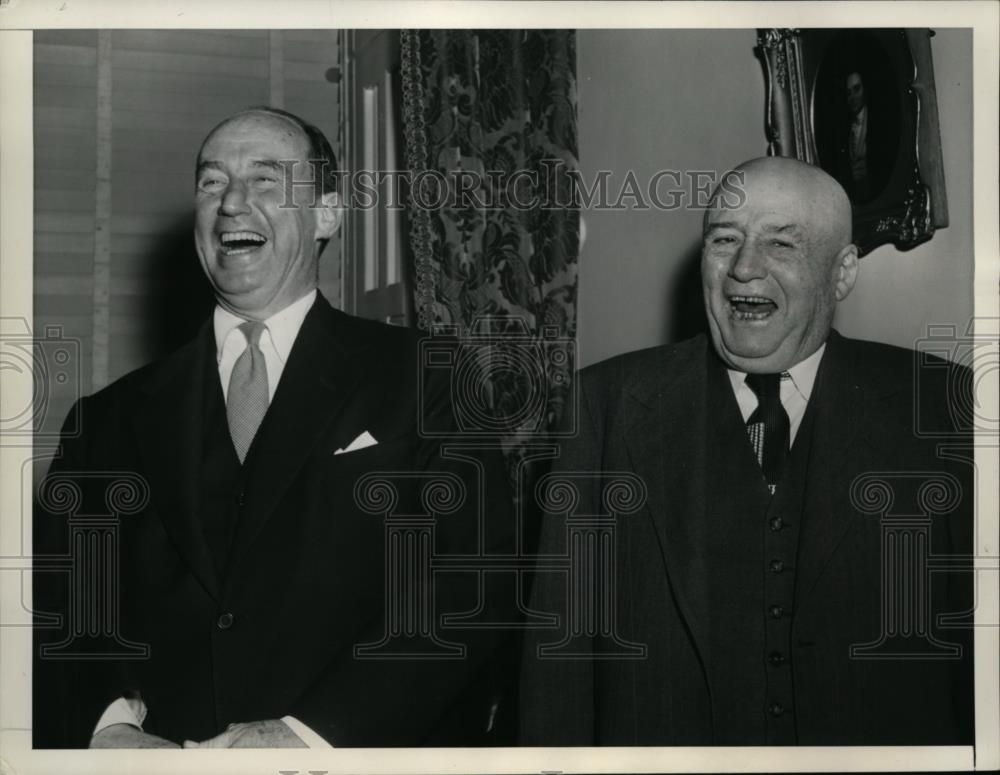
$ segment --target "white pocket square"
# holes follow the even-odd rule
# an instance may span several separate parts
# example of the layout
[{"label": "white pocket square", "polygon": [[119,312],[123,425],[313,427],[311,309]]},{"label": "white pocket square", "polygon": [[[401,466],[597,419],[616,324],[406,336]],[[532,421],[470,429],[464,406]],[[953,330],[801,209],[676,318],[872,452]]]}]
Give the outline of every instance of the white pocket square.
[{"label": "white pocket square", "polygon": [[366,430],[356,438],[348,445],[335,451],[334,455],[352,452],[378,444],[377,440]]}]

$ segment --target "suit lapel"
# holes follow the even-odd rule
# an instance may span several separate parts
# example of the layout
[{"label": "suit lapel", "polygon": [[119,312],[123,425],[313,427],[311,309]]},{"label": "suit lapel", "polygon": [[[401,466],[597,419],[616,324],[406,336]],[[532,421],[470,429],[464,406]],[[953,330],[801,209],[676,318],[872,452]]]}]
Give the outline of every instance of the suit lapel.
[{"label": "suit lapel", "polygon": [[698,603],[705,588],[699,532],[704,523],[704,479],[706,467],[706,342],[700,337],[698,344],[683,351],[671,361],[666,355],[651,374],[637,375],[634,383],[626,387],[628,416],[626,442],[633,468],[646,484],[648,489],[647,516],[652,520],[667,574],[682,616],[688,624],[696,644],[704,642],[704,611]]},{"label": "suit lapel", "polygon": [[194,340],[162,363],[141,388],[145,398],[134,420],[143,469],[150,480],[151,492],[164,526],[178,550],[209,595],[218,599],[218,585],[211,556],[203,534],[198,514],[201,463],[203,446],[203,401],[206,375],[211,373],[210,366],[214,359],[214,338],[209,320]]},{"label": "suit lapel", "polygon": [[338,335],[337,314],[320,295],[304,320],[286,363],[274,398],[252,444],[247,461],[252,467],[247,483],[245,509],[239,519],[230,560],[230,576],[236,575],[241,556],[253,542],[321,438],[331,435],[331,425],[341,412],[363,378],[366,368],[363,343],[347,342],[351,338],[342,332]]},{"label": "suit lapel", "polygon": [[880,391],[872,386],[866,378],[872,365],[857,362],[857,349],[835,331],[831,331],[809,403],[808,412],[814,412],[801,531],[795,599],[800,603],[815,585],[838,546],[858,516],[849,499],[852,474],[848,464],[872,458],[868,451],[878,446],[879,420],[884,400],[893,400],[892,392]]}]

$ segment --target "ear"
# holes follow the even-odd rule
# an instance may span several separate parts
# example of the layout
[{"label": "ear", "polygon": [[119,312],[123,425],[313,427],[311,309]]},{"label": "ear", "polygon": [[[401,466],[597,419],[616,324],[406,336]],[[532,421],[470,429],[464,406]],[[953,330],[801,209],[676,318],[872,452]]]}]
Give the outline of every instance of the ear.
[{"label": "ear", "polygon": [[840,250],[834,263],[835,297],[838,302],[844,300],[851,292],[856,282],[858,270],[858,258],[857,247],[852,243]]},{"label": "ear", "polygon": [[319,206],[315,208],[316,218],[316,240],[327,240],[333,237],[340,227],[344,216],[344,210],[337,192],[330,192],[323,195]]}]

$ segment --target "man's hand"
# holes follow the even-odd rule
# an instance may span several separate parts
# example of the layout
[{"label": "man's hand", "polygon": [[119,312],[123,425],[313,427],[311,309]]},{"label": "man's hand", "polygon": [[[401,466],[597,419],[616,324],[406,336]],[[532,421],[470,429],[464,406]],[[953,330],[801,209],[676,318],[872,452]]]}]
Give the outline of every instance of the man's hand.
[{"label": "man's hand", "polygon": [[184,741],[183,748],[289,748],[294,747],[303,748],[307,746],[283,721],[276,719],[261,721],[232,724],[221,734],[204,742]]},{"label": "man's hand", "polygon": [[150,748],[181,748],[178,744],[151,734],[146,733],[137,727],[123,723],[117,723],[103,728],[92,737],[89,746],[92,749],[127,748],[141,749]]}]

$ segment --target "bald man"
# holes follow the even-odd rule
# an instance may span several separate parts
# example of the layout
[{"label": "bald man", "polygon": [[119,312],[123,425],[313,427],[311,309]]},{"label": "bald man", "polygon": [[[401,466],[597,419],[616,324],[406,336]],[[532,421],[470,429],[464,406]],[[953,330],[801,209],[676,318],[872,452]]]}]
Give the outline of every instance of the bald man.
[{"label": "bald man", "polygon": [[[476,513],[477,494],[489,476],[497,477],[488,508],[503,508],[504,475],[497,461],[444,461],[438,444],[418,433],[419,412],[434,415],[436,429],[454,421],[446,384],[423,380],[416,333],[353,317],[333,309],[317,290],[319,255],[342,221],[333,153],[321,131],[296,116],[273,108],[253,108],[229,117],[209,133],[196,158],[194,244],[218,305],[195,339],[176,352],[129,375],[76,404],[68,427],[81,427],[81,435],[66,434],[50,477],[82,492],[82,515],[105,514],[108,479],[124,477],[147,486],[149,499],[117,525],[115,630],[94,659],[78,652],[95,642],[81,638],[70,601],[81,592],[53,574],[37,573],[36,608],[63,616],[61,628],[38,626],[34,678],[34,747],[318,747],[486,744],[499,698],[492,674],[497,630],[450,631],[448,648],[411,629],[433,616],[477,610],[479,585],[471,574],[436,574],[431,589],[387,588],[397,569],[388,564],[386,515],[367,512],[354,489],[362,477],[376,471],[398,489],[397,514],[426,514],[418,483],[433,480],[464,491],[466,499],[436,528],[434,548],[441,553],[468,554],[480,547],[482,518],[501,554],[511,521]],[[87,525],[43,497],[35,519],[35,552],[40,556],[67,557],[70,529]],[[101,557],[79,556],[75,579],[106,573]],[[393,640],[389,612],[414,617]],[[433,611],[412,611],[416,598],[433,601]]]},{"label": "bald man", "polygon": [[[910,490],[939,477],[959,486],[960,503],[930,520],[930,551],[937,556],[969,553],[971,489],[969,469],[938,456],[935,444],[918,437],[913,424],[916,381],[942,435],[952,432],[947,392],[938,368],[916,376],[913,352],[843,337],[831,328],[836,305],[849,295],[858,277],[858,254],[851,240],[851,207],[841,186],[819,168],[785,158],[763,158],[736,167],[742,196],[718,190],[703,219],[702,282],[710,336],[617,356],[580,372],[579,436],[566,443],[556,470],[583,475],[574,515],[608,513],[602,482],[630,474],[642,481],[646,501],[641,511],[617,517],[614,554],[603,560],[604,586],[583,588],[579,579],[602,578],[601,571],[536,574],[531,609],[559,614],[566,633],[534,630],[527,639],[521,685],[521,741],[533,745],[713,745],[954,744],[971,742],[971,643],[966,629],[939,629],[938,616],[969,609],[971,581],[935,573],[931,590],[908,588],[931,623],[929,632],[906,641],[909,652],[892,639],[892,607],[883,604],[883,524],[851,490],[867,474],[888,477],[900,514],[920,514]],[[541,554],[568,554],[566,515],[547,514],[542,526]]]}]

